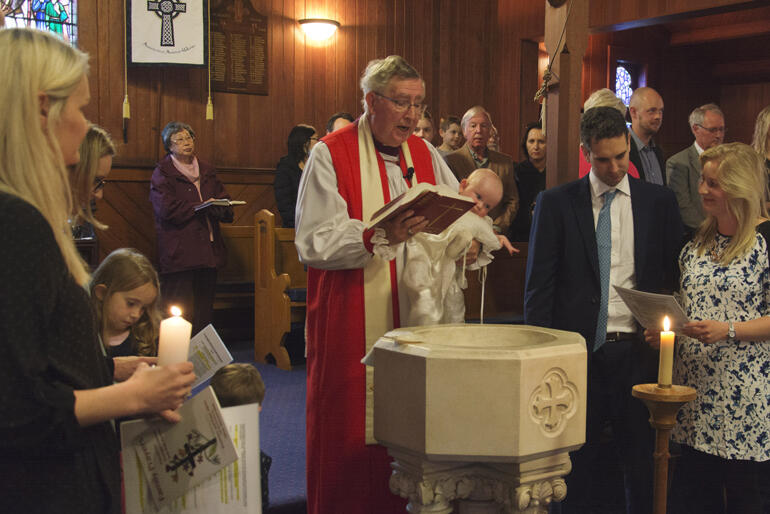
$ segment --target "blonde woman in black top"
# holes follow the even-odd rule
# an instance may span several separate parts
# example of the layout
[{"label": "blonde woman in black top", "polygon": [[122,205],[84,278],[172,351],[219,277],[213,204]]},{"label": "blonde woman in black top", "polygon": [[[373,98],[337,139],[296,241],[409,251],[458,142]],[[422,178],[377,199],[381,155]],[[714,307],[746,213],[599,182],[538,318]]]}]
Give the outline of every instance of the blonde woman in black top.
[{"label": "blonde woman in black top", "polygon": [[118,445],[111,419],[160,412],[168,420],[179,420],[174,410],[182,404],[194,379],[191,363],[152,368],[141,362],[133,370],[109,368],[97,341],[95,325],[87,291],[88,272],[73,243],[68,220],[74,210],[67,166],[79,162],[78,148],[89,127],[82,110],[89,101],[87,56],[53,36],[33,29],[0,29],[0,228],[5,242],[0,248],[0,341],[3,351],[0,367],[0,493],[4,512],[121,512]]}]

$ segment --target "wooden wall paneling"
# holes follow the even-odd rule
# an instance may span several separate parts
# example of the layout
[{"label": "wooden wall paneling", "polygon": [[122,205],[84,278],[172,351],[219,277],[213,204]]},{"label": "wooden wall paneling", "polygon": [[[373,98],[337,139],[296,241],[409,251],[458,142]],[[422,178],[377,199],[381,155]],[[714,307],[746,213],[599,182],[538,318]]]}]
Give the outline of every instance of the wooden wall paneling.
[{"label": "wooden wall paneling", "polygon": [[340,5],[345,7],[342,11],[345,15],[345,24],[340,31],[342,36],[338,41],[336,57],[342,66],[342,71],[339,75],[338,86],[338,96],[335,103],[329,106],[330,115],[338,111],[345,111],[351,113],[356,119],[362,111],[362,107],[359,101],[358,88],[357,83],[360,70],[358,66],[359,56],[361,49],[357,42],[356,34],[362,29],[356,26],[356,5],[352,2],[345,2],[341,0]]},{"label": "wooden wall paneling", "polygon": [[[499,88],[497,77],[500,71],[507,63],[501,62],[496,54],[499,50],[499,38],[495,29],[494,16],[496,9],[492,2],[485,2],[480,5],[484,8],[480,9],[482,18],[480,22],[481,26],[481,45],[485,50],[481,55],[482,61],[481,65],[483,81],[482,86],[482,104],[495,111],[499,114],[519,102],[513,94],[493,99],[495,93]],[[494,59],[496,66],[491,65]],[[510,102],[513,96],[514,101]]]},{"label": "wooden wall paneling", "polygon": [[307,46],[307,63],[308,79],[304,85],[306,92],[306,96],[308,103],[308,112],[305,116],[306,122],[314,126],[317,126],[325,111],[328,100],[333,97],[330,93],[331,87],[337,78],[335,73],[334,60],[329,58],[328,45],[320,46]]},{"label": "wooden wall paneling", "polygon": [[[127,127],[128,144],[120,145],[117,162],[126,165],[151,165],[164,153],[159,140],[160,129],[171,119],[182,119],[192,125],[199,134],[199,150],[202,156],[218,165],[249,167],[271,167],[285,151],[285,139],[292,125],[306,121],[321,129],[331,112],[343,109],[360,115],[358,83],[360,71],[370,59],[396,52],[404,54],[425,76],[429,84],[431,108],[439,116],[451,111],[460,114],[472,104],[481,103],[491,108],[498,86],[491,84],[492,55],[498,53],[503,36],[495,35],[494,14],[496,2],[482,3],[465,0],[449,3],[438,0],[328,0],[310,1],[288,0],[251,0],[256,9],[269,16],[270,31],[269,52],[270,96],[262,96],[215,93],[213,97],[215,120],[206,122],[207,76],[205,70],[174,67],[133,67],[129,69],[129,96],[132,114]],[[81,33],[97,36],[83,38],[84,48],[92,53],[94,102],[89,108],[89,117],[104,126],[120,141],[122,128],[123,72],[123,6],[121,0],[108,0],[83,7]],[[343,25],[331,44],[312,49],[297,31],[296,19],[311,15],[323,15],[338,18]],[[99,17],[107,20],[108,28],[96,22]],[[498,126],[508,140],[509,129]],[[505,62],[515,70],[517,64]]]},{"label": "wooden wall paneling", "polygon": [[431,142],[438,148],[443,142],[439,134],[441,117],[444,115],[441,100],[441,87],[442,77],[441,72],[442,66],[440,60],[442,43],[441,38],[441,21],[440,4],[439,0],[432,0],[431,11],[432,15],[429,24],[425,23],[423,32],[424,40],[430,44],[430,54],[428,59],[432,66],[431,82],[426,83],[426,96],[433,122],[434,130],[434,135]]},{"label": "wooden wall paneling", "polygon": [[529,92],[528,86],[523,83],[523,74],[524,58],[522,50],[523,42],[527,40],[537,41],[542,40],[544,32],[545,2],[534,2],[523,0],[505,0],[497,3],[489,30],[498,34],[498,43],[491,57],[490,65],[493,71],[489,76],[495,78],[491,95],[489,108],[496,109],[495,122],[502,135],[502,149],[516,160],[520,154],[519,143],[523,126],[539,116],[539,105],[534,103],[534,93],[540,85],[537,81],[536,64],[535,65],[535,89]]},{"label": "wooden wall paneling", "polygon": [[133,247],[145,254],[152,262],[157,263],[156,254],[156,244],[153,213],[149,198],[149,179],[151,170],[113,170],[108,183],[104,190],[104,199],[97,202],[96,217],[110,227],[106,230],[97,232],[100,243],[100,255],[104,257],[115,249],[123,247]]},{"label": "wooden wall paneling", "polygon": [[760,111],[770,104],[770,83],[739,84],[728,84],[721,87],[720,106],[725,114],[725,122],[727,129],[725,140],[731,142],[739,142],[751,144],[756,118]]},{"label": "wooden wall paneling", "polygon": [[[275,166],[279,158],[286,154],[286,144],[289,131],[295,124],[293,117],[295,102],[294,88],[296,83],[294,62],[296,45],[295,41],[299,36],[291,19],[294,14],[294,0],[286,0],[281,3],[275,3],[269,18],[270,64],[270,96],[260,98],[264,102],[256,102],[251,106],[250,133],[252,152],[251,159],[255,166]],[[263,154],[271,154],[269,158]]]},{"label": "wooden wall paneling", "polygon": [[599,89],[607,87],[614,88],[609,85],[608,78],[608,48],[612,41],[612,34],[593,34],[589,36],[586,52],[583,59],[582,78],[581,105],[576,107],[578,110],[582,108],[582,103],[589,97],[591,93]]},{"label": "wooden wall paneling", "polygon": [[520,135],[516,140],[512,140],[506,145],[506,149],[515,161],[525,161],[526,157],[519,144],[520,140],[526,135],[522,132],[528,123],[538,120],[540,115],[540,106],[534,102],[534,95],[539,88],[538,77],[538,62],[539,54],[538,43],[530,40],[521,40],[520,92],[519,103],[520,113],[518,126]]},{"label": "wooden wall paneling", "polygon": [[665,156],[669,157],[692,144],[694,139],[687,120],[690,113],[695,107],[710,102],[720,103],[719,84],[714,81],[710,74],[712,63],[708,55],[694,47],[679,47],[670,49],[659,57],[665,71],[658,90],[665,102],[665,114],[663,124],[657,137]]},{"label": "wooden wall paneling", "polygon": [[[99,232],[100,254],[103,257],[113,250],[122,247],[134,247],[146,255],[157,265],[157,253],[153,211],[149,198],[149,182],[152,172],[152,168],[117,168],[110,173],[109,181],[104,191],[104,199],[97,201],[96,218],[110,226],[108,230]],[[217,175],[233,198],[246,201],[247,205],[234,207],[234,226],[253,224],[253,215],[262,209],[277,211],[272,187],[273,177],[272,170],[249,171],[220,169]]]},{"label": "wooden wall paneling", "polygon": [[[404,53],[427,78],[431,109],[437,118],[450,112],[461,115],[471,104],[481,103],[491,110],[502,136],[504,148],[510,152],[523,122],[520,94],[521,38],[542,38],[544,3],[521,0],[486,2],[459,0],[251,0],[257,10],[269,16],[270,95],[266,97],[215,93],[215,121],[205,122],[206,73],[196,69],[134,67],[129,70],[129,91],[133,117],[128,123],[128,144],[121,146],[117,162],[150,165],[163,153],[159,143],[159,131],[169,118],[185,119],[201,133],[201,153],[218,165],[249,167],[272,167],[285,151],[285,140],[291,126],[302,121],[313,123],[319,130],[331,113],[342,108],[360,114],[357,82],[360,71],[369,59],[395,52]],[[89,117],[107,128],[120,141],[121,127],[123,40],[123,0],[108,0],[81,4],[81,46],[92,55],[94,101],[88,111]],[[687,10],[738,7],[746,3],[735,0],[672,0],[617,2],[593,0],[591,4],[592,27],[610,26],[635,17],[679,15]],[[312,49],[297,32],[296,19],[308,15],[326,15],[340,20],[343,26],[330,45]]]},{"label": "wooden wall paneling", "polygon": [[437,41],[435,52],[437,54],[436,61],[437,65],[434,69],[434,86],[432,90],[436,91],[437,111],[435,116],[439,119],[451,115],[461,116],[462,114],[455,110],[455,93],[457,86],[453,79],[456,75],[454,71],[457,61],[454,57],[449,41],[454,40],[452,20],[456,5],[455,3],[446,3],[439,0],[434,0],[434,9],[436,13],[436,22],[438,29],[434,37]]},{"label": "wooden wall paneling", "polygon": [[[296,125],[299,115],[308,112],[308,101],[306,96],[307,84],[310,79],[306,74],[306,60],[309,47],[306,43],[306,39],[295,23],[286,20],[290,25],[284,35],[284,44],[293,47],[293,54],[287,64],[293,65],[294,73],[289,79],[292,86],[295,99],[293,109],[283,114],[284,120],[288,121],[288,127]],[[302,2],[291,2],[287,7],[293,6],[293,13],[289,18],[298,19],[306,17],[306,10]],[[281,94],[282,86],[276,83],[277,90],[272,94]],[[288,129],[284,133],[284,141],[288,133]]]},{"label": "wooden wall paneling", "polygon": [[[100,64],[104,58],[100,56],[92,54],[90,61],[89,86],[91,97],[91,102],[84,109],[84,113],[87,118],[91,120],[99,120],[99,85],[102,81],[100,74]],[[87,51],[89,49],[98,47],[99,35],[98,31],[86,31],[80,30],[79,35],[79,49]],[[81,1],[78,5],[78,19],[98,19],[100,3],[94,2],[85,3]]]}]

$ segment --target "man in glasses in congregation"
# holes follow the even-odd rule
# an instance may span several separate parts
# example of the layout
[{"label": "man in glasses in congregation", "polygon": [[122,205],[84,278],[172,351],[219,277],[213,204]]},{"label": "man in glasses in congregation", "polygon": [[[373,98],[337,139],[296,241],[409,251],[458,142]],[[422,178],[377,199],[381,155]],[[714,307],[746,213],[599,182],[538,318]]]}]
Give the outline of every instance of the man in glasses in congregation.
[{"label": "man in glasses in congregation", "polygon": [[704,219],[704,213],[698,189],[701,175],[700,154],[706,150],[723,143],[725,134],[725,122],[723,113],[716,104],[711,103],[695,108],[688,117],[689,124],[695,139],[693,144],[667,160],[666,164],[667,184],[675,193],[683,222],[689,235],[693,233]]}]

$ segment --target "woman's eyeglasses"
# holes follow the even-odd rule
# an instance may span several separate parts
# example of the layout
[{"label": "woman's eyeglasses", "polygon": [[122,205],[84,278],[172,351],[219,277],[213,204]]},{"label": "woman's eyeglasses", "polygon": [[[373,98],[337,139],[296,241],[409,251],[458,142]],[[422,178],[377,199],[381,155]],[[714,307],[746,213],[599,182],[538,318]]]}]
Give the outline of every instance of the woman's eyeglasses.
[{"label": "woman's eyeglasses", "polygon": [[188,135],[184,135],[186,136],[182,136],[175,138],[169,140],[174,144],[181,144],[194,141],[194,138]]},{"label": "woman's eyeglasses", "polygon": [[103,189],[106,183],[107,183],[107,179],[103,177],[95,177],[94,181],[93,182],[93,186],[92,190],[94,194],[95,193]]}]

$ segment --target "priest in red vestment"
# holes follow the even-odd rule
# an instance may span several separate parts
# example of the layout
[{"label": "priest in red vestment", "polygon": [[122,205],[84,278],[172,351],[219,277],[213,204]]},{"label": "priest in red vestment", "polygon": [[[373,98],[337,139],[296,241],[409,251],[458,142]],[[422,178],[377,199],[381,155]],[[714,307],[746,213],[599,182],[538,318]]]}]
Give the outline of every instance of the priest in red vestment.
[{"label": "priest in red vestment", "polygon": [[418,182],[445,184],[456,190],[458,183],[435,147],[412,134],[424,110],[425,85],[419,73],[400,56],[370,61],[361,78],[365,112],[357,121],[323,138],[310,154],[300,183],[296,213],[296,244],[301,261],[308,266],[307,319],[307,481],[308,514],[368,514],[405,512],[406,501],[389,492],[390,460],[384,447],[378,446],[372,436],[372,370],[359,363],[369,348],[387,331],[399,327],[407,306],[406,295],[399,292],[399,274],[403,264],[403,241],[424,228],[427,222],[406,212],[383,229],[364,229],[373,212]]}]

